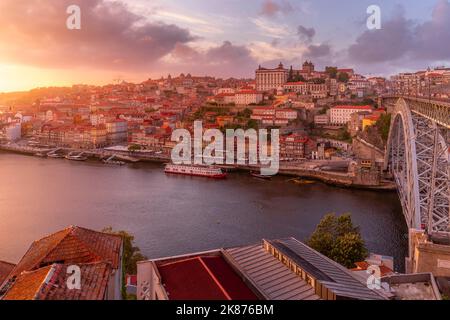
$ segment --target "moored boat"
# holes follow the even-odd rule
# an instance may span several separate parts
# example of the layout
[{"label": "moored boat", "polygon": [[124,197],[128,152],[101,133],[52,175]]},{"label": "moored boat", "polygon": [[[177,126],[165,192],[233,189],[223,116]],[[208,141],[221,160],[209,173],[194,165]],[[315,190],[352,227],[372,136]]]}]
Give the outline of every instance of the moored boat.
[{"label": "moored boat", "polygon": [[312,180],[300,179],[295,179],[293,180],[292,180],[295,184],[302,185],[314,184],[316,182]]},{"label": "moored boat", "polygon": [[123,161],[109,160],[103,160],[104,165],[105,164],[108,164],[122,166],[126,164],[127,163]]},{"label": "moored boat", "polygon": [[192,165],[185,165],[167,164],[165,167],[165,173],[170,174],[176,174],[194,176],[198,176],[217,179],[224,179],[227,175],[219,168],[210,166]]},{"label": "moored boat", "polygon": [[35,156],[40,157],[46,158],[44,157],[48,156],[43,152],[37,152],[36,151]]},{"label": "moored boat", "polygon": [[272,178],[272,176],[265,175],[259,174],[255,172],[250,172],[250,175],[255,178],[266,180],[271,180]]},{"label": "moored boat", "polygon": [[71,155],[67,155],[65,158],[69,160],[76,161],[86,161],[88,158],[86,156],[78,155],[75,156]]},{"label": "moored boat", "polygon": [[51,153],[47,154],[48,157],[53,158],[64,158],[65,156],[61,154],[54,153]]}]

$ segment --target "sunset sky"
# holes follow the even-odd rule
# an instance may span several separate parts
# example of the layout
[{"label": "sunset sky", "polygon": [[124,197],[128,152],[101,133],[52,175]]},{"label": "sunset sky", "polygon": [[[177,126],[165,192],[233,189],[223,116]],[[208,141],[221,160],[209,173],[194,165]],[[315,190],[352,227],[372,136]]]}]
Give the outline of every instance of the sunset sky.
[{"label": "sunset sky", "polygon": [[[194,0],[0,0],[0,92],[29,89],[36,86],[69,85],[76,83],[105,84],[119,78],[127,81],[136,82],[163,75],[185,73],[223,77],[254,77],[253,71],[259,64],[271,67],[280,61],[298,68],[304,59],[311,59],[321,68],[327,65],[352,67],[362,74],[385,75],[432,66],[450,65],[450,3],[446,0],[411,1],[407,0]],[[382,29],[369,31],[366,26],[367,7],[374,3],[381,7]],[[67,30],[66,25],[66,8],[73,3],[81,7],[81,30]]]}]

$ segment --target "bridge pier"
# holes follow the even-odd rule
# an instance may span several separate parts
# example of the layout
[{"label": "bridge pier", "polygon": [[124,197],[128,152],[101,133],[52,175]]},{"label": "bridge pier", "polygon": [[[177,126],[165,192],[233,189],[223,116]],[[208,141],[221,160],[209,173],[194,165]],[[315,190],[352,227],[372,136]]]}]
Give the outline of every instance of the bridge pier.
[{"label": "bridge pier", "polygon": [[410,252],[408,257],[405,259],[406,273],[416,273],[431,272],[436,277],[450,277],[450,237],[446,234],[436,234],[429,236],[422,230],[410,229],[409,234],[409,248]]}]

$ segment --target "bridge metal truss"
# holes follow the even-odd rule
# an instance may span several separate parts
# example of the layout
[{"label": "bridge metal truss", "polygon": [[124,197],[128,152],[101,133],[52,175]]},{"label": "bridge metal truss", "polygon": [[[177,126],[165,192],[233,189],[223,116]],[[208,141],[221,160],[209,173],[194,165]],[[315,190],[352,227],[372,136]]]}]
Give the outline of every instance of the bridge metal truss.
[{"label": "bridge metal truss", "polygon": [[449,140],[450,118],[449,112],[450,106],[436,102],[427,104],[423,99],[396,98],[395,106],[392,114],[393,118],[387,148],[385,165],[387,169],[392,173],[398,187],[398,191],[404,214],[409,228],[426,229],[428,233],[443,232],[449,232],[450,214],[449,208],[450,194]]}]

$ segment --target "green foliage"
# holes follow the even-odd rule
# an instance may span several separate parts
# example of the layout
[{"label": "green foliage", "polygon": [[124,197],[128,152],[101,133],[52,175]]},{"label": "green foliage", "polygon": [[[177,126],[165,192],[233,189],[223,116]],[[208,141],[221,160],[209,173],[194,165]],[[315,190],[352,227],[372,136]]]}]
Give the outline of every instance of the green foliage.
[{"label": "green foliage", "polygon": [[252,119],[248,120],[246,128],[247,129],[253,129],[257,130],[258,128],[258,124],[256,120]]},{"label": "green foliage", "polygon": [[142,149],[143,148],[139,145],[133,144],[132,146],[131,144],[128,148],[129,151],[137,151]]},{"label": "green foliage", "polygon": [[355,227],[352,222],[350,214],[345,214],[338,217],[334,214],[328,214],[321,220],[316,229],[307,242],[309,246],[333,260],[349,268],[354,267],[354,262],[362,261],[366,258],[368,253],[358,227]]},{"label": "green foliage", "polygon": [[134,236],[127,232],[122,230],[118,231],[114,231],[112,227],[107,227],[102,230],[102,232],[111,234],[120,235],[123,240],[123,258],[122,262],[123,270],[123,282],[122,295],[124,299],[128,299],[128,296],[126,292],[125,283],[124,279],[126,274],[134,275],[137,274],[137,261],[147,260],[148,258],[141,253],[139,247],[134,245]]},{"label": "green foliage", "polygon": [[351,135],[346,127],[344,127],[340,129],[339,130],[336,137],[334,137],[338,140],[346,142],[352,142],[352,138]]},{"label": "green foliage", "polygon": [[237,113],[237,117],[246,118],[250,118],[250,117],[252,114],[252,110],[251,110],[248,108],[247,108],[242,111],[240,111]]},{"label": "green foliage", "polygon": [[137,300],[137,296],[133,294],[127,294],[126,296],[126,300]]},{"label": "green foliage", "polygon": [[123,230],[118,231],[114,231],[111,227],[107,227],[102,230],[102,232],[107,233],[118,235],[122,237],[124,245],[123,254],[123,259],[124,273],[133,275],[137,273],[137,267],[136,262],[148,259],[140,251],[139,247],[134,245],[134,236]]},{"label": "green foliage", "polygon": [[329,75],[331,79],[336,79],[337,77],[338,72],[338,68],[336,67],[327,66],[325,69],[325,72]]},{"label": "green foliage", "polygon": [[390,128],[391,118],[391,114],[382,114],[375,124],[372,126],[367,126],[364,131],[359,134],[358,135],[365,140],[383,150],[387,142]]},{"label": "green foliage", "polygon": [[190,119],[193,121],[203,119],[206,113],[209,112],[213,112],[217,113],[218,116],[226,115],[229,113],[227,109],[228,108],[219,107],[215,104],[211,104],[211,105],[204,106],[191,115]]},{"label": "green foliage", "polygon": [[320,109],[318,113],[319,115],[323,115],[327,113],[327,110],[330,108],[326,107],[323,107],[325,108]]},{"label": "green foliage", "polygon": [[303,76],[299,74],[295,74],[292,79],[292,82],[306,82],[306,80]]},{"label": "green foliage", "polygon": [[391,114],[382,114],[378,120],[377,121],[375,125],[378,131],[382,138],[384,143],[386,144],[388,139],[391,121]]},{"label": "green foliage", "polygon": [[344,72],[339,72],[337,78],[339,83],[340,82],[347,83],[349,80],[349,76],[348,74]]},{"label": "green foliage", "polygon": [[376,106],[377,103],[371,98],[364,98],[361,104],[362,105],[367,105]]}]

